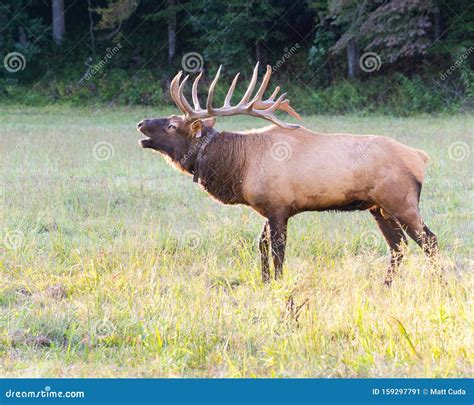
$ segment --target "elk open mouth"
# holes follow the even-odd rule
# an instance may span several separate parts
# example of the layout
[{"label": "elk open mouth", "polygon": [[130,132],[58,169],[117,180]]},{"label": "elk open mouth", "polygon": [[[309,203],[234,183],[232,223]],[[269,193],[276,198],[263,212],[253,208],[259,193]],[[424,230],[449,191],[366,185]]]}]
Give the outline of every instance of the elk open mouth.
[{"label": "elk open mouth", "polygon": [[141,121],[141,122],[137,124],[137,131],[144,135],[145,135],[146,138],[142,139],[141,138],[138,142],[141,147],[145,148],[149,148],[151,147],[153,142],[152,142],[151,138],[146,135],[143,130],[143,121]]},{"label": "elk open mouth", "polygon": [[151,138],[147,137],[148,138],[141,139],[138,141],[139,145],[143,148],[151,148],[153,144],[153,142]]}]

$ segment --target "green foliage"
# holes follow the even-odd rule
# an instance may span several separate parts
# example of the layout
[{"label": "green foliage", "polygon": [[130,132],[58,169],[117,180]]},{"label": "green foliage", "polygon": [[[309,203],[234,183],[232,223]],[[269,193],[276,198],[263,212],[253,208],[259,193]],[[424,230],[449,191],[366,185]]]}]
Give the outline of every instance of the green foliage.
[{"label": "green foliage", "polygon": [[153,76],[149,71],[140,71],[131,77],[127,71],[119,69],[114,69],[105,74],[101,75],[97,80],[93,81],[97,86],[94,91],[101,101],[112,101],[118,104],[137,105],[159,105],[163,100],[163,93],[158,81]]},{"label": "green foliage", "polygon": [[[431,113],[445,109],[444,101],[442,93],[433,89],[431,84],[428,84],[417,75],[410,79],[401,74],[396,75],[396,79],[398,86],[394,88],[391,94],[391,99],[392,109],[396,114],[407,115],[411,113]],[[454,109],[455,105],[450,107]]]},{"label": "green foliage", "polygon": [[[26,68],[15,73],[0,68],[0,103],[14,102],[34,105],[60,102],[74,104],[160,105],[171,102],[168,96],[169,79],[182,67],[181,57],[187,53],[196,52],[201,55],[205,72],[201,90],[205,92],[219,64],[223,64],[223,74],[216,92],[216,102],[222,101],[232,75],[239,71],[243,72],[234,98],[241,95],[255,61],[261,61],[261,74],[266,63],[276,67],[272,82],[281,86],[299,111],[309,113],[380,112],[399,115],[449,111],[472,108],[473,88],[472,52],[458,65],[459,56],[472,48],[473,13],[468,0],[439,2],[433,0],[373,2],[350,2],[339,0],[294,1],[291,5],[282,0],[209,2],[205,0],[164,1],[158,4],[153,0],[90,0],[90,11],[86,2],[75,2],[66,9],[66,31],[63,42],[58,46],[52,42],[49,15],[51,9],[41,2],[5,0],[0,6],[0,62],[9,52],[20,52],[26,60]],[[381,69],[368,74],[358,69],[357,56],[369,49],[378,53],[382,62]],[[351,57],[345,54],[347,42],[356,43]],[[175,40],[174,49],[169,49],[169,32],[174,30]],[[349,64],[355,71],[350,80],[346,79]],[[119,45],[120,49],[109,58],[110,49]],[[288,49],[294,49],[297,43],[297,51],[286,57]],[[440,79],[449,70],[449,75]]]},{"label": "green foliage", "polygon": [[442,22],[444,28],[443,35],[433,45],[429,50],[430,55],[449,54],[453,55],[461,48],[468,48],[474,45],[474,13],[472,10],[472,0],[436,0],[436,6],[440,9],[440,13],[443,18]]},{"label": "green foliage", "polygon": [[325,63],[328,57],[328,53],[330,49],[335,43],[335,34],[322,28],[323,27],[318,27],[315,34],[313,44],[309,49],[308,54],[308,61],[311,66],[319,67]]},{"label": "green foliage", "polygon": [[[416,75],[411,78],[401,74],[393,74],[388,82],[386,78],[378,77],[364,81],[339,81],[326,88],[307,86],[302,87],[300,83],[286,82],[283,87],[291,96],[291,103],[297,111],[306,114],[378,113],[404,116],[422,113],[455,112],[462,104],[464,99],[447,92],[443,87],[433,86],[432,82]],[[115,68],[81,83],[72,84],[66,81],[53,81],[32,91],[27,91],[27,88],[12,84],[3,87],[4,102],[19,103],[30,105],[43,105],[60,100],[73,105],[91,105],[104,103],[118,105],[142,105],[161,106],[165,104],[175,107],[164,93],[159,80],[147,71],[142,71],[131,77],[126,70]],[[215,105],[223,103],[227,88],[219,88],[215,95]],[[243,96],[244,86],[235,90],[233,100],[238,100]],[[201,90],[204,95],[207,91],[207,84]]]},{"label": "green foliage", "polygon": [[468,48],[462,47],[453,55],[453,64],[459,63],[457,67],[459,69],[460,73],[459,77],[466,95],[468,99],[472,102],[474,102],[474,69],[472,69],[469,63],[470,58],[474,55],[474,45]]},{"label": "green foliage", "polygon": [[[44,43],[44,36],[48,34],[49,29],[40,18],[32,18],[25,11],[29,2],[25,0],[10,2],[0,4],[0,63],[2,63],[0,71],[0,86],[2,83],[2,78],[8,78],[15,82],[19,80],[30,80],[38,74],[38,70],[35,65],[34,60],[41,59],[42,50],[47,47]],[[4,61],[6,56],[13,52],[19,52],[24,58],[24,62],[22,62],[23,69],[13,73],[4,68]]]},{"label": "green foliage", "polygon": [[191,19],[191,23],[199,34],[192,41],[195,50],[201,51],[207,62],[217,65],[224,63],[230,66],[239,66],[251,63],[255,60],[259,52],[264,52],[265,48],[262,42],[268,42],[282,39],[281,31],[272,28],[282,12],[281,8],[275,5],[270,5],[269,2],[256,0],[231,0],[224,2],[209,2],[201,11],[196,13]]},{"label": "green foliage", "polygon": [[432,82],[425,80],[420,76],[414,76],[410,78],[401,74],[396,74],[391,76],[389,81],[385,78],[377,77],[363,81],[340,81],[327,88],[310,90],[306,85],[304,90],[295,85],[289,87],[288,91],[292,96],[292,101],[297,110],[312,114],[320,114],[371,113],[380,113],[404,116],[422,113],[447,112],[454,112],[459,107],[461,100],[445,93],[442,88],[433,86]]}]

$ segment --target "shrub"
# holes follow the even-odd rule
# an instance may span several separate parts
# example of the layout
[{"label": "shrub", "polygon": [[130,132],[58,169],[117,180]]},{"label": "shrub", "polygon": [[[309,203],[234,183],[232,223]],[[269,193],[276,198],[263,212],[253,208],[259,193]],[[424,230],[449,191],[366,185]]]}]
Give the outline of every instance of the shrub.
[{"label": "shrub", "polygon": [[[297,111],[306,114],[378,113],[402,116],[421,113],[454,112],[462,106],[470,105],[465,100],[468,96],[468,92],[458,91],[461,86],[468,90],[473,88],[452,78],[444,81],[438,80],[429,75],[417,75],[410,77],[397,73],[390,76],[378,76],[364,80],[350,81],[342,80],[322,88],[310,82],[303,85],[298,81],[280,81],[276,80],[288,94],[292,104]],[[125,69],[117,68],[105,68],[86,80],[78,69],[70,68],[52,80],[44,80],[32,87],[25,84],[19,85],[15,79],[0,79],[0,102],[10,102],[31,105],[42,105],[54,102],[63,102],[75,105],[112,103],[118,105],[144,105],[161,106],[170,102],[165,84],[150,71],[142,70],[132,75]],[[222,83],[216,90],[214,105],[222,103],[228,88],[224,84],[230,81],[223,78]],[[243,80],[241,85],[237,86],[233,99],[234,103],[242,96],[247,83]],[[202,83],[201,94],[206,94],[209,81],[213,76],[211,71]],[[464,82],[470,83],[472,73],[464,74]],[[190,84],[186,90],[190,93]]]}]

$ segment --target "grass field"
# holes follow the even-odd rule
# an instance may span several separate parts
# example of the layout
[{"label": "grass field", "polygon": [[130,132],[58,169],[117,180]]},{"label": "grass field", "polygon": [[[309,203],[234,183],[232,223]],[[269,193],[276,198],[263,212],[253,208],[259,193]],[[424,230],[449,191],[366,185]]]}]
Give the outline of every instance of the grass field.
[{"label": "grass field", "polygon": [[[405,118],[337,116],[305,116],[304,125],[320,132],[347,132],[385,135],[428,152],[431,159],[422,193],[421,208],[425,221],[440,239],[446,286],[419,249],[412,241],[398,276],[390,290],[382,287],[389,253],[369,213],[304,213],[290,220],[285,278],[264,287],[261,281],[256,240],[264,220],[245,207],[225,207],[213,201],[186,176],[169,167],[160,156],[139,147],[135,124],[142,118],[169,114],[146,109],[0,108],[0,140],[3,183],[0,282],[0,376],[45,377],[199,377],[450,377],[471,375],[473,367],[472,302],[472,148],[474,117],[466,116]],[[263,124],[250,118],[230,118],[219,121],[220,129],[246,129]]]}]

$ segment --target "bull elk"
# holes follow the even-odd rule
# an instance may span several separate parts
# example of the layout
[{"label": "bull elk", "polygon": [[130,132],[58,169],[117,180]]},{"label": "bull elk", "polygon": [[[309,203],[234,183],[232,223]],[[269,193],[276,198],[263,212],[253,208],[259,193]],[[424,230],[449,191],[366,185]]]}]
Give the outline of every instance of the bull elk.
[{"label": "bull elk", "polygon": [[[197,77],[192,86],[192,107],[183,93],[189,75],[181,81],[182,72],[178,73],[170,83],[171,98],[184,115],[172,115],[166,118],[146,119],[137,124],[137,129],[147,137],[138,142],[144,148],[151,148],[166,156],[175,167],[191,176],[213,197],[224,204],[243,204],[251,207],[266,219],[259,243],[263,282],[270,280],[269,252],[272,252],[275,278],[281,277],[284,259],[288,218],[305,211],[339,211],[370,210],[389,246],[391,258],[385,282],[389,286],[403,257],[403,245],[407,243],[405,232],[431,257],[437,252],[437,239],[421,219],[418,204],[428,158],[423,151],[411,148],[389,138],[374,135],[328,134],[317,133],[298,125],[284,123],[274,114],[279,110],[300,118],[290,105],[285,92],[275,99],[279,91],[279,86],[267,100],[262,100],[272,74],[269,65],[261,84],[252,98],[258,75],[258,62],[249,85],[239,103],[232,107],[231,100],[239,75],[235,76],[225,98],[223,107],[213,107],[213,96],[221,71],[221,66],[210,86],[205,108],[201,107],[197,91],[202,72]],[[248,115],[264,119],[274,124],[264,128],[241,132],[218,131],[214,128],[215,118],[236,115]]]}]

